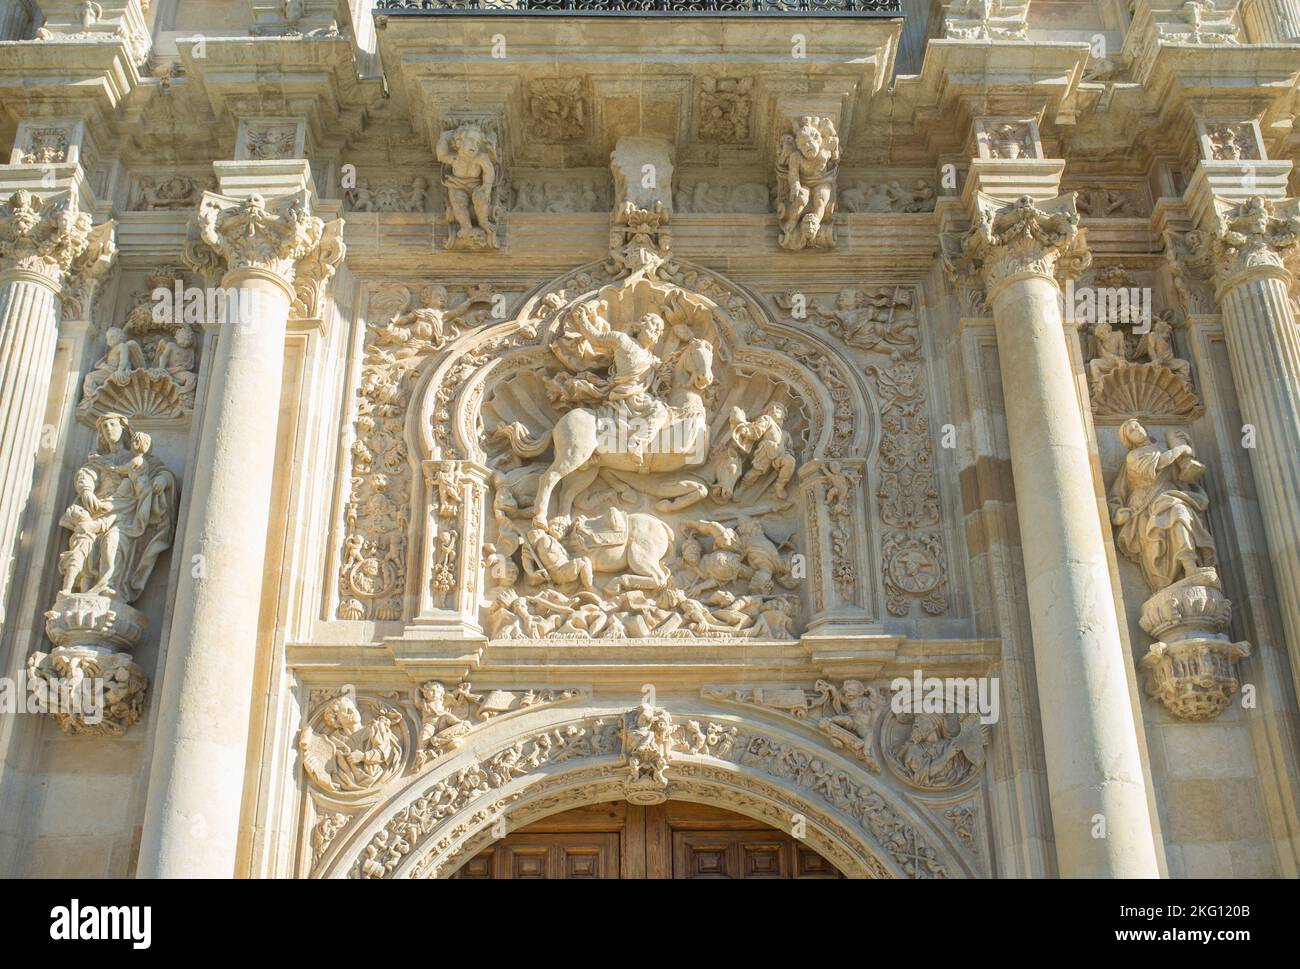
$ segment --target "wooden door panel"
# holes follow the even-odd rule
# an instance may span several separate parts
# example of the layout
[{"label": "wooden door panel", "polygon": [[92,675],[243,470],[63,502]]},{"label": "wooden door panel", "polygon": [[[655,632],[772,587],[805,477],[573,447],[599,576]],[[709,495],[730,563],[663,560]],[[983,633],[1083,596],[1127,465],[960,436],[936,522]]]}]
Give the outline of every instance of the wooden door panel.
[{"label": "wooden door panel", "polygon": [[514,832],[470,860],[452,877],[468,879],[600,879],[609,878],[818,879],[843,877],[824,858],[789,835],[762,823],[719,808],[672,801],[647,808],[618,801],[589,805],[543,819]]}]

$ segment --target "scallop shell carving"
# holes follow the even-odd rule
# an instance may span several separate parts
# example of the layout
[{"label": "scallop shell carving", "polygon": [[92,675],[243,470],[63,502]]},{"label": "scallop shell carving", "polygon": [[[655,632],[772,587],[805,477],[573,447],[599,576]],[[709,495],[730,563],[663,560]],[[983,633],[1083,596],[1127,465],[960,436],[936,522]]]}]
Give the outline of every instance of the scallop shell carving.
[{"label": "scallop shell carving", "polygon": [[107,381],[93,397],[83,399],[78,408],[78,417],[91,425],[103,414],[116,413],[131,419],[136,426],[144,428],[151,424],[162,425],[182,423],[187,420],[193,408],[193,394],[182,394],[171,375],[167,371],[139,369],[131,372],[125,382]]},{"label": "scallop shell carving", "polygon": [[1116,422],[1134,418],[1153,421],[1183,421],[1195,418],[1201,411],[1201,400],[1173,370],[1150,363],[1141,363],[1118,368],[1105,375],[1093,398],[1094,415],[1099,421]]}]

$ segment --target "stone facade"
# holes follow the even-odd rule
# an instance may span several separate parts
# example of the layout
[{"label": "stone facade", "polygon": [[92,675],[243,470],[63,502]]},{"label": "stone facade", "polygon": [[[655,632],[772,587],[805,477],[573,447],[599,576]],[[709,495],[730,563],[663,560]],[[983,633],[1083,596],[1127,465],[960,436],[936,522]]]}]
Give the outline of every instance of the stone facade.
[{"label": "stone facade", "polygon": [[1300,281],[1300,0],[843,2],[840,17],[785,3],[698,17],[691,6],[613,17],[444,9],[441,3],[9,0],[0,19],[0,320],[0,873],[21,876],[449,877],[511,830],[585,804],[696,801],[778,827],[849,878],[1300,875]]}]

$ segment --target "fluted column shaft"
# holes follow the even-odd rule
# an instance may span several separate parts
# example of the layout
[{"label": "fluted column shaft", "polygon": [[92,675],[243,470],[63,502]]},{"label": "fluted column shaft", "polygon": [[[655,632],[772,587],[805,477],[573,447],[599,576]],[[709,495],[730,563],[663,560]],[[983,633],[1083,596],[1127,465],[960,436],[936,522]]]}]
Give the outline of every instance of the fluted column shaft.
[{"label": "fluted column shaft", "polygon": [[1244,9],[1248,37],[1252,43],[1300,43],[1300,0],[1249,0]]},{"label": "fluted column shaft", "polygon": [[4,555],[0,577],[0,623],[4,618],[4,609],[30,491],[52,373],[60,314],[57,283],[38,273],[14,270],[0,274],[0,554]]},{"label": "fluted column shaft", "polygon": [[1265,531],[1293,672],[1300,693],[1300,336],[1289,299],[1286,270],[1278,267],[1242,275],[1219,292],[1230,364],[1244,421],[1255,429],[1253,447],[1247,449],[1262,509]]},{"label": "fluted column shaft", "polygon": [[[182,563],[158,704],[157,728],[138,868],[139,877],[232,877],[235,872],[270,507],[275,470],[275,452],[286,325],[294,293],[295,263],[318,249],[323,222],[307,213],[305,195],[275,209],[258,196],[239,202],[219,195],[208,199],[197,226],[202,239],[229,269],[220,284],[237,297],[238,319],[230,308],[221,323],[206,395],[181,554]],[[207,269],[191,250],[190,264]]]}]

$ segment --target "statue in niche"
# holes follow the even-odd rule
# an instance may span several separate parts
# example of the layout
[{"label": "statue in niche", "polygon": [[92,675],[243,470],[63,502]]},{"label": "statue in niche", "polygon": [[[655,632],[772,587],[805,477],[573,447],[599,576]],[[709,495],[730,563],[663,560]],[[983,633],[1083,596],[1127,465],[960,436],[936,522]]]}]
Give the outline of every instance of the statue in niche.
[{"label": "statue in niche", "polygon": [[495,140],[479,123],[467,122],[443,132],[436,146],[435,154],[443,169],[442,181],[447,194],[447,210],[450,214],[448,248],[476,250],[498,247],[494,197],[499,165]]},{"label": "statue in niche", "polygon": [[1166,447],[1155,443],[1139,420],[1129,420],[1120,427],[1120,438],[1128,450],[1123,467],[1112,488],[1109,502],[1113,522],[1119,529],[1115,537],[1121,552],[1140,565],[1146,582],[1154,593],[1182,579],[1199,579],[1217,565],[1215,544],[1208,527],[1208,498],[1200,483],[1205,471],[1184,431],[1170,431],[1166,436]]},{"label": "statue in niche", "polygon": [[778,191],[777,208],[781,231],[779,244],[788,251],[808,248],[831,248],[835,242],[832,227],[836,204],[835,195],[840,153],[839,142],[832,120],[805,115],[792,123],[792,130],[781,137],[777,159]]},{"label": "statue in niche", "polygon": [[66,509],[59,523],[72,533],[67,551],[60,556],[59,569],[63,576],[62,592],[104,596],[128,603],[134,602],[144,589],[158,556],[170,546],[173,537],[176,490],[175,476],[151,452],[150,435],[132,430],[126,418],[116,414],[106,414],[97,421],[98,445],[73,478],[78,499]]},{"label": "statue in niche", "polygon": [[1189,393],[1193,392],[1190,363],[1178,357],[1174,348],[1171,323],[1166,318],[1158,317],[1152,322],[1150,331],[1142,336],[1139,342],[1136,353],[1139,358],[1145,356],[1154,365],[1173,372]]}]

